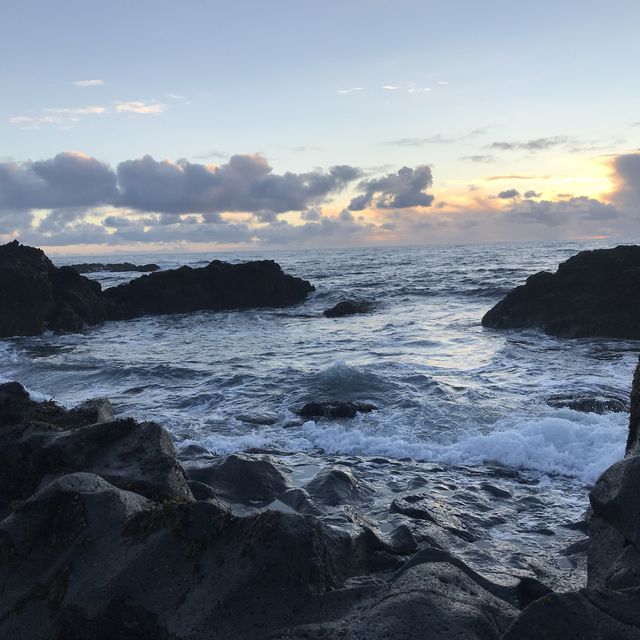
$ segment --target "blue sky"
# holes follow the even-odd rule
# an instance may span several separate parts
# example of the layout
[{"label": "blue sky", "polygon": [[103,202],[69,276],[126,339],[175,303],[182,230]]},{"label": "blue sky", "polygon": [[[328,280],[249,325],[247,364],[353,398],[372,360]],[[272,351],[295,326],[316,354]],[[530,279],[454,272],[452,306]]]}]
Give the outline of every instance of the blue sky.
[{"label": "blue sky", "polygon": [[[0,102],[0,238],[22,237],[45,246],[193,246],[194,235],[181,233],[185,225],[202,224],[199,247],[256,244],[327,246],[353,244],[572,238],[632,233],[636,227],[636,155],[640,140],[640,90],[637,83],[639,4],[627,1],[510,2],[371,0],[320,2],[72,2],[5,2],[0,30],[2,98]],[[304,202],[300,211],[261,213],[221,210],[219,200],[203,205],[206,211],[162,212],[131,208],[126,198],[68,201],[63,208],[55,198],[26,209],[20,198],[7,196],[44,178],[32,172],[30,162],[51,159],[64,152],[78,152],[116,168],[119,163],[149,155],[159,161],[185,159],[196,164],[225,165],[231,156],[260,154],[277,175],[325,172],[334,165],[350,165],[361,173],[348,184]],[[360,183],[391,175],[403,167],[430,167],[433,182],[422,189],[434,197],[428,206],[389,207],[390,193],[348,219],[349,202],[368,188]],[[119,216],[130,229],[137,220],[139,233],[123,237],[118,228],[96,229]],[[621,177],[615,161],[620,156],[633,168]],[[144,234],[165,214],[163,233]],[[244,233],[235,235],[220,225],[245,225]],[[58,224],[38,230],[43,220],[54,213]],[[214,229],[200,214],[219,216]],[[515,190],[515,198],[496,197]]]}]

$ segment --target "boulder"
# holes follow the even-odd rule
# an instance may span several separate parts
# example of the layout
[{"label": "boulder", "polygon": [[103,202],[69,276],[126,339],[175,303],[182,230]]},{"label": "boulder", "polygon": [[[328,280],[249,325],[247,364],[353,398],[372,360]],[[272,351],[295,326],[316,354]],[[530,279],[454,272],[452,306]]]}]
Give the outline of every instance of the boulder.
[{"label": "boulder", "polygon": [[346,316],[350,315],[367,313],[371,311],[373,307],[372,303],[366,301],[346,300],[341,301],[333,307],[323,311],[324,316],[328,318],[333,318]]},{"label": "boulder", "polygon": [[142,276],[130,282],[105,290],[104,296],[118,307],[120,316],[129,317],[191,312],[205,310],[213,311],[262,307],[282,307],[302,302],[315,288],[305,280],[285,274],[277,263],[267,260],[233,264],[215,260],[205,267],[199,268],[183,267]]},{"label": "boulder", "polygon": [[304,418],[313,418],[320,417],[330,419],[353,418],[359,413],[369,413],[378,409],[375,405],[367,403],[336,400],[338,401],[331,401],[311,402],[306,404],[295,413]]},{"label": "boulder", "polygon": [[319,472],[305,485],[305,489],[314,500],[328,506],[336,506],[342,504],[349,504],[361,502],[371,496],[373,491],[367,483],[356,478],[351,472],[340,469],[324,469]]},{"label": "boulder", "polygon": [[138,265],[127,262],[123,263],[84,263],[67,265],[72,269],[81,274],[101,272],[137,272],[148,273],[160,270],[159,264],[151,263],[142,265]]},{"label": "boulder", "polygon": [[80,331],[83,327],[99,324],[109,316],[110,302],[102,297],[100,283],[87,279],[68,267],[56,268],[41,250],[21,245],[16,240],[0,247],[0,337],[37,335],[47,330],[60,331]]},{"label": "boulder", "polygon": [[249,504],[266,504],[287,491],[291,486],[288,476],[275,458],[268,455],[235,454],[219,457],[204,452],[193,458],[184,453],[180,456],[188,479],[206,484],[213,489],[216,497],[232,503]]},{"label": "boulder", "polygon": [[61,475],[76,472],[93,472],[120,488],[136,492],[150,498],[192,498],[185,475],[175,458],[175,450],[169,433],[154,422],[139,423],[131,419],[114,420],[110,414],[110,406],[100,401],[85,403],[71,410],[67,410],[50,401],[39,403],[32,400],[22,386],[15,383],[0,385],[0,511],[8,509],[13,502],[26,499],[40,486]]},{"label": "boulder", "polygon": [[606,337],[636,339],[640,337],[640,246],[619,246],[612,249],[601,249],[581,252],[561,264],[555,274],[543,272],[530,276],[524,285],[515,288],[482,318],[482,326],[500,329],[517,328],[539,328],[551,335],[563,337]]}]

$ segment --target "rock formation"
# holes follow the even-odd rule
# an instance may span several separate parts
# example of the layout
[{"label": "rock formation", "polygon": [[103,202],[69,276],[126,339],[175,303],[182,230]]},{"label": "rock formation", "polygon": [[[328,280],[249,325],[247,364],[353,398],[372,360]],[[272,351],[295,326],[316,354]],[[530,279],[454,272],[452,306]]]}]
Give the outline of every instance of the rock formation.
[{"label": "rock formation", "polygon": [[561,264],[555,274],[543,272],[530,276],[524,285],[515,288],[482,318],[483,326],[500,329],[517,328],[539,328],[551,335],[562,337],[606,337],[640,339],[640,246],[619,246],[612,249],[602,249],[581,252]]},{"label": "rock formation", "polygon": [[328,318],[333,318],[346,316],[350,315],[367,313],[372,310],[373,306],[370,302],[351,300],[344,300],[341,301],[333,307],[323,311],[324,316]]},{"label": "rock formation", "polygon": [[160,270],[159,264],[151,263],[142,265],[138,265],[127,262],[123,263],[88,263],[72,264],[68,266],[81,274],[103,272],[137,272],[148,273]]}]

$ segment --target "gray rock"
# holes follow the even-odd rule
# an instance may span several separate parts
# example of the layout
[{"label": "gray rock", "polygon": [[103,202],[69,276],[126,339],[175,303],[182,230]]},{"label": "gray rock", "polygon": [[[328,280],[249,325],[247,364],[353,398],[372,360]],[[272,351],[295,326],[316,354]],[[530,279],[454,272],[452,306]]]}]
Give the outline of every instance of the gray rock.
[{"label": "gray rock", "polygon": [[556,408],[568,408],[577,411],[589,413],[603,414],[608,413],[621,413],[629,411],[629,405],[627,400],[623,398],[593,394],[575,393],[577,394],[558,394],[551,396],[546,399],[546,403],[550,406]]},{"label": "gray rock", "polygon": [[313,418],[320,417],[330,419],[349,418],[353,418],[359,413],[369,413],[377,409],[377,407],[368,403],[347,401],[332,401],[312,402],[305,404],[302,408],[297,411],[298,415],[305,418]]},{"label": "gray rock", "polygon": [[327,309],[323,312],[324,316],[330,318],[342,317],[350,315],[368,313],[373,309],[373,304],[367,301],[347,300],[343,300],[331,308]]},{"label": "gray rock", "polygon": [[340,469],[324,469],[319,472],[306,484],[305,488],[314,500],[324,505],[335,506],[342,504],[351,504],[361,502],[371,496],[372,490],[369,485],[355,477],[351,472]]}]

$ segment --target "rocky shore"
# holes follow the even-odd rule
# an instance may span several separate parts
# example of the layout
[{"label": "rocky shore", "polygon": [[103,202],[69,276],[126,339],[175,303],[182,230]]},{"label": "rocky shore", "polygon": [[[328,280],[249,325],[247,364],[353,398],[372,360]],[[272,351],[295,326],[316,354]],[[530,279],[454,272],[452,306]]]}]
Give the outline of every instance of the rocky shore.
[{"label": "rocky shore", "polygon": [[539,328],[551,335],[563,337],[603,337],[640,339],[640,246],[623,245],[612,249],[601,249],[581,252],[561,264],[555,273],[541,272],[529,277],[524,285],[515,288],[501,301],[485,314],[481,321],[484,326],[498,329],[521,328]]},{"label": "rocky shore", "polygon": [[86,263],[72,264],[68,266],[81,274],[89,273],[108,272],[118,273],[123,272],[135,272],[150,273],[160,270],[159,264],[151,263],[140,265],[126,262],[124,263]]},{"label": "rocky shore", "polygon": [[240,264],[229,264],[217,260],[202,268],[185,267],[141,276],[128,283],[103,291],[99,283],[81,275],[72,267],[55,267],[42,251],[14,241],[0,247],[0,337],[37,335],[46,331],[77,332],[88,326],[95,326],[107,320],[120,320],[155,314],[185,313],[202,310],[225,310],[261,307],[278,307],[300,303],[315,288],[307,281],[288,275],[274,261],[257,261]]},{"label": "rocky shore", "polygon": [[[506,571],[505,547],[486,571],[477,570],[478,542],[484,519],[495,521],[504,505],[535,505],[534,483],[510,469],[476,471],[477,481],[442,492],[444,467],[369,460],[391,478],[394,463],[415,469],[413,481],[397,489],[391,503],[380,501],[372,482],[359,478],[358,465],[342,463],[303,474],[287,465],[285,453],[256,451],[219,457],[193,444],[177,452],[168,433],[159,424],[115,417],[108,401],[97,399],[67,410],[50,401],[35,402],[19,383],[0,384],[0,638],[130,639],[293,638],[415,639],[422,638],[640,638],[640,526],[638,412],[640,365],[632,393],[630,436],[627,457],[610,468],[592,489],[588,543],[582,542],[580,521],[566,525],[576,530],[576,542],[565,553],[577,562],[587,553],[588,587],[568,592],[553,592],[561,583],[540,564],[536,570]],[[463,494],[474,494],[475,510],[455,508]],[[382,526],[384,511],[394,517],[394,526]]]}]

